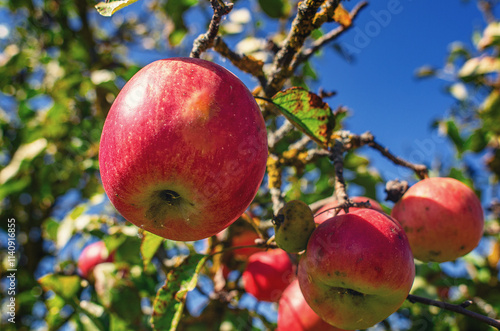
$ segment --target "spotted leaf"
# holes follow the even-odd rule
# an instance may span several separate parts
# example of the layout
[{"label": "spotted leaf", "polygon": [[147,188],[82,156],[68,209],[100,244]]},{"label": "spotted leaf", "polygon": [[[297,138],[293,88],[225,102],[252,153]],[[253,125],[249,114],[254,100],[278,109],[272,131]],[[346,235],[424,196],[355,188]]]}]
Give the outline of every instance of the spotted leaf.
[{"label": "spotted leaf", "polygon": [[327,103],[323,102],[322,98],[315,94],[299,87],[294,87],[278,92],[272,99],[273,103],[277,106],[283,115],[298,128],[320,145],[326,148],[328,145],[331,133],[335,126],[335,116]]},{"label": "spotted leaf", "polygon": [[175,330],[179,322],[183,312],[187,293],[195,288],[201,268],[202,268],[209,256],[200,254],[191,254],[178,266],[169,272],[165,284],[158,291],[155,299],[153,303],[153,313],[151,319],[151,324],[155,330]]}]

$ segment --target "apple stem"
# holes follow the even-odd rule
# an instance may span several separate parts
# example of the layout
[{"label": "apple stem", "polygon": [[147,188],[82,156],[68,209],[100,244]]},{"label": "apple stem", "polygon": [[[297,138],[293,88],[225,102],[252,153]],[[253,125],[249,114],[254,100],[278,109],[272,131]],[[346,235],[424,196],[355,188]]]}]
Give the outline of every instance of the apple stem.
[{"label": "apple stem", "polygon": [[496,328],[500,330],[500,321],[480,314],[466,309],[473,301],[468,300],[461,304],[457,305],[431,299],[410,294],[406,299],[412,303],[416,303],[416,302],[433,306],[443,309],[455,312],[473,318]]},{"label": "apple stem", "polygon": [[[353,202],[350,201],[346,190],[346,186],[345,181],[343,175],[343,168],[344,164],[343,155],[345,148],[344,144],[338,139],[337,139],[334,144],[330,151],[330,159],[333,163],[335,170],[335,187],[334,192],[341,207],[347,214],[349,210],[349,204]],[[340,209],[336,212],[340,211]]]},{"label": "apple stem", "polygon": [[321,212],[314,215],[314,217],[316,217],[331,210],[336,210],[335,216],[341,209],[342,209],[354,207],[355,208],[372,208],[371,204],[369,200],[362,202],[354,202],[351,200],[347,200],[344,204],[340,204],[331,208],[329,208]]}]

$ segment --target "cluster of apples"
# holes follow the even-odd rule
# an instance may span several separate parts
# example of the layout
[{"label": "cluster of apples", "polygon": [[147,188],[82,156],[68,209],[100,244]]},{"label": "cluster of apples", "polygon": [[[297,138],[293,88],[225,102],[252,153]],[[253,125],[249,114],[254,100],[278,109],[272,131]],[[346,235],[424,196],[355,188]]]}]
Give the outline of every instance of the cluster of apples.
[{"label": "cluster of apples", "polygon": [[[409,293],[415,276],[414,258],[424,262],[442,262],[454,260],[468,253],[478,245],[483,233],[483,211],[479,200],[471,189],[456,179],[448,178],[428,178],[418,182],[409,189],[392,209],[391,216],[387,215],[376,201],[361,197],[352,198],[356,202],[370,201],[371,209],[350,208],[347,214],[342,210],[336,217],[332,208],[338,204],[333,202],[320,208],[315,219],[305,203],[291,200],[285,207],[286,211],[276,227],[276,243],[282,248],[291,252],[303,249],[298,266],[298,281],[306,302],[321,319],[341,329],[351,330],[368,328],[385,319],[400,307]],[[304,246],[290,248],[290,242],[305,243],[303,238],[296,238],[310,231],[310,225],[319,224],[312,232]],[[285,225],[295,223],[293,232]]]},{"label": "cluster of apples", "polygon": [[[171,240],[192,241],[216,235],[238,219],[253,200],[264,176],[268,154],[266,126],[260,110],[251,93],[237,77],[221,66],[208,61],[190,58],[173,58],[154,62],[143,68],[124,86],[111,107],[103,129],[99,154],[100,172],[104,188],[111,202],[126,219],[141,228]],[[409,189],[388,216],[374,200],[370,209],[356,209],[334,216],[323,213],[314,218],[308,206],[298,201],[290,202],[276,215],[276,243],[283,249],[256,253],[250,256],[243,277],[248,292],[263,300],[276,301],[281,298],[279,328],[292,329],[285,324],[295,320],[301,325],[309,325],[304,320],[318,319],[310,325],[325,323],[344,329],[356,329],[369,327],[381,321],[398,309],[406,298],[411,288],[415,274],[414,259],[441,262],[452,260],[469,252],[479,243],[483,228],[483,214],[480,202],[472,190],[458,181],[450,178],[429,178],[419,182]],[[297,271],[286,253],[300,253]],[[299,309],[305,316],[286,317]],[[312,328],[296,326],[294,330],[307,330]],[[299,301],[297,285],[304,296]],[[271,270],[278,270],[274,277]]]}]

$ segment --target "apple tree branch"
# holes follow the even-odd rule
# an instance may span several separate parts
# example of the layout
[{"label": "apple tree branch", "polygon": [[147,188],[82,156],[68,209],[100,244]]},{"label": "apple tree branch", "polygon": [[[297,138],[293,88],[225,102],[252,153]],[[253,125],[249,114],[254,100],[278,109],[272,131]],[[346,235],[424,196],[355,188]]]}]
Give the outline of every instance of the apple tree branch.
[{"label": "apple tree branch", "polygon": [[469,305],[470,306],[473,302],[469,300],[459,305],[457,305],[431,299],[410,294],[406,299],[412,303],[420,303],[433,306],[451,311],[473,318],[496,328],[500,330],[500,321],[480,314],[466,309]]},{"label": "apple tree branch", "polygon": [[223,16],[228,14],[233,8],[233,4],[224,4],[224,2],[220,0],[210,0],[212,7],[214,12],[207,32],[201,35],[194,41],[192,50],[189,57],[199,58],[201,54],[208,49],[213,46],[215,38],[216,38],[218,33],[221,20]]}]

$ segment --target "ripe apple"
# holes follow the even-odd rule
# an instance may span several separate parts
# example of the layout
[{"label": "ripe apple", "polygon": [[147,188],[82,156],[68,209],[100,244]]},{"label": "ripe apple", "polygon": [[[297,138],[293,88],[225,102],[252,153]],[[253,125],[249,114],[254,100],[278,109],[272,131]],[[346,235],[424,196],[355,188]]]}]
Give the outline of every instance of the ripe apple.
[{"label": "ripe apple", "polygon": [[297,279],[295,279],[284,291],[279,301],[278,316],[277,327],[276,331],[320,331],[343,331],[331,325],[322,320],[309,306],[305,300],[301,290]]},{"label": "ripe apple", "polygon": [[323,320],[336,327],[350,330],[368,328],[383,320],[396,311],[402,304],[410,291],[415,275],[415,268],[412,253],[406,236],[399,223],[386,214],[370,209],[361,209],[331,218],[318,226],[309,240],[307,248],[299,263],[298,278],[301,289],[308,304]]},{"label": "ripe apple", "polygon": [[[338,201],[333,201],[322,206],[315,214],[316,216],[314,219],[315,223],[320,224],[326,220],[334,216],[335,211],[334,207],[338,206]],[[384,212],[380,204],[376,201],[370,198],[364,197],[354,197],[350,198],[355,202],[364,202],[369,201],[372,209],[377,210],[381,212]],[[360,208],[353,207],[348,209],[351,212],[355,210],[362,209]],[[337,215],[346,214],[342,209]]]},{"label": "ripe apple", "polygon": [[285,289],[291,283],[295,277],[295,269],[287,253],[279,248],[274,250],[259,252],[254,254],[249,258],[248,263],[242,275],[243,284],[246,291],[251,294],[257,299],[261,301],[277,302]]},{"label": "ripe apple", "polygon": [[110,262],[114,262],[114,254],[109,254],[104,242],[102,241],[97,241],[85,247],[82,251],[79,257],[78,262],[78,269],[81,276],[88,279],[90,275],[96,265],[103,263]]},{"label": "ripe apple", "polygon": [[104,188],[113,205],[129,221],[145,230],[171,240],[192,241],[209,237],[221,231],[237,219],[245,210],[254,198],[264,176],[268,154],[266,128],[261,112],[251,93],[237,77],[223,67],[205,60],[190,58],[172,58],[153,62],[137,72],[123,88],[112,105],[104,125],[100,144],[99,159],[100,171]]},{"label": "ripe apple", "polygon": [[415,258],[426,262],[431,261],[440,262],[451,261],[468,253],[477,246],[483,234],[484,219],[482,207],[479,199],[471,189],[456,179],[435,177],[422,180],[413,185],[396,204],[391,212],[391,216],[401,223],[407,235]]}]

